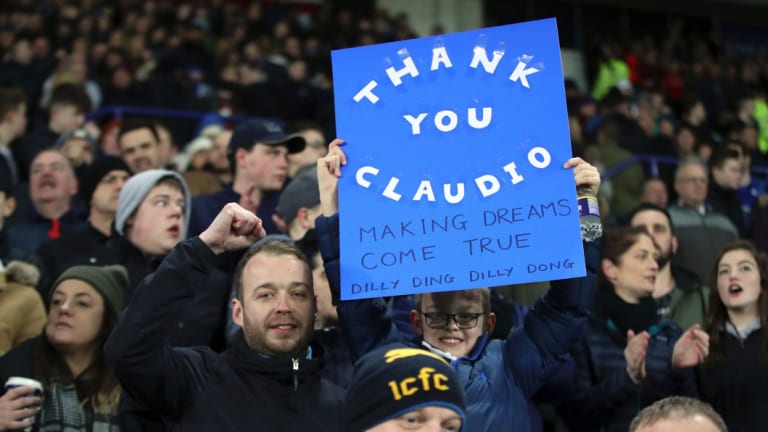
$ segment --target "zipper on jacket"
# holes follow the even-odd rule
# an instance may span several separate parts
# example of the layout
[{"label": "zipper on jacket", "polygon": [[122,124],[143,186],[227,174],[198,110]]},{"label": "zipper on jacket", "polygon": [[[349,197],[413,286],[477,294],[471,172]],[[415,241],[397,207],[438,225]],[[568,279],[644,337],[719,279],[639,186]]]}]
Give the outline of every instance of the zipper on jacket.
[{"label": "zipper on jacket", "polygon": [[295,392],[298,388],[298,379],[299,363],[299,359],[297,358],[292,358],[293,378],[293,383],[294,390]]}]

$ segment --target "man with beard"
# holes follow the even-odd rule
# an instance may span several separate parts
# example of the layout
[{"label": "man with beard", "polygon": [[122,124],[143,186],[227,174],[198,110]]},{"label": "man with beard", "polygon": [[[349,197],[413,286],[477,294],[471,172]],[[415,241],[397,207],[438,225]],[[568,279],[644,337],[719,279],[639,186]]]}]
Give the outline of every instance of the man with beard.
[{"label": "man with beard", "polygon": [[163,169],[165,163],[162,159],[160,142],[160,138],[157,131],[152,123],[145,121],[134,119],[130,119],[123,122],[118,137],[118,146],[121,156],[133,173],[138,173],[152,169]]},{"label": "man with beard", "polygon": [[708,302],[709,290],[695,274],[679,267],[672,267],[671,259],[677,250],[678,244],[671,218],[667,210],[654,204],[644,203],[637,207],[630,213],[629,222],[630,226],[643,226],[651,235],[660,248],[659,255],[657,259],[659,270],[656,278],[653,296],[657,304],[657,309],[660,317],[670,319],[678,324],[683,328],[689,328],[694,324],[703,324]]},{"label": "man with beard", "polygon": [[126,391],[162,416],[172,430],[199,431],[237,431],[257,428],[261,431],[298,431],[311,430],[340,431],[343,407],[343,391],[319,376],[323,348],[311,342],[316,309],[312,275],[304,254],[293,245],[280,241],[269,241],[250,250],[241,260],[235,274],[236,298],[232,300],[232,318],[241,329],[231,348],[219,355],[205,348],[173,348],[167,343],[175,322],[187,306],[182,300],[213,289],[222,289],[225,296],[228,287],[214,287],[204,283],[206,276],[225,252],[243,249],[266,235],[260,218],[235,203],[229,203],[220,212],[206,230],[196,237],[183,241],[170,252],[153,275],[143,281],[105,346],[106,358]]}]

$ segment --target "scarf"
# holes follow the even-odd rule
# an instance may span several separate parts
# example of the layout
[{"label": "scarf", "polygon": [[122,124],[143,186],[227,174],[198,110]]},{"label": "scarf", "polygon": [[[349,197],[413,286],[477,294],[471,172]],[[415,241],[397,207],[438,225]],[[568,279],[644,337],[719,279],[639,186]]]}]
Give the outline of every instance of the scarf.
[{"label": "scarf", "polygon": [[117,414],[110,414],[94,411],[90,405],[83,406],[79,401],[76,388],[73,384],[66,384],[52,383],[49,392],[44,399],[37,424],[40,432],[120,432]]},{"label": "scarf", "polygon": [[627,303],[618,296],[614,291],[602,289],[597,291],[595,295],[594,310],[597,315],[609,321],[609,325],[613,324],[622,336],[626,336],[627,330],[631,329],[637,334],[651,327],[659,322],[656,303],[654,299],[650,296],[643,298],[636,304]]}]

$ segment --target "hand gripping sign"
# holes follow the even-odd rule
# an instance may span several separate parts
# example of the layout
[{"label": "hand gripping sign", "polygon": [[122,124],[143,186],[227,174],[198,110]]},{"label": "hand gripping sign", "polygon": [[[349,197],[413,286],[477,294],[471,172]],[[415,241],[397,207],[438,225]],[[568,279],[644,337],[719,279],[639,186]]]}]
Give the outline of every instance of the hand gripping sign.
[{"label": "hand gripping sign", "polygon": [[585,272],[572,170],[561,168],[571,153],[561,60],[554,18],[511,25],[342,50],[332,52],[337,135],[345,140],[348,163],[340,180],[341,266],[342,300],[484,287],[583,276]]}]

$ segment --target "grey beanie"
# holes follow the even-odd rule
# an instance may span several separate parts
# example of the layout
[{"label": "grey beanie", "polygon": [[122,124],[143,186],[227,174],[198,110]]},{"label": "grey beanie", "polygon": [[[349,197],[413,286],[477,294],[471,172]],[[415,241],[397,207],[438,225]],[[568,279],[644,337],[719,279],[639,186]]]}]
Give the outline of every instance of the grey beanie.
[{"label": "grey beanie", "polygon": [[125,235],[124,230],[126,222],[134,213],[146,196],[156,184],[165,178],[171,177],[178,181],[182,186],[185,200],[185,208],[183,232],[185,232],[189,223],[191,207],[191,202],[190,193],[186,183],[181,175],[173,171],[161,169],[153,169],[136,174],[129,178],[120,191],[115,219],[115,227],[117,232],[121,235]]}]

